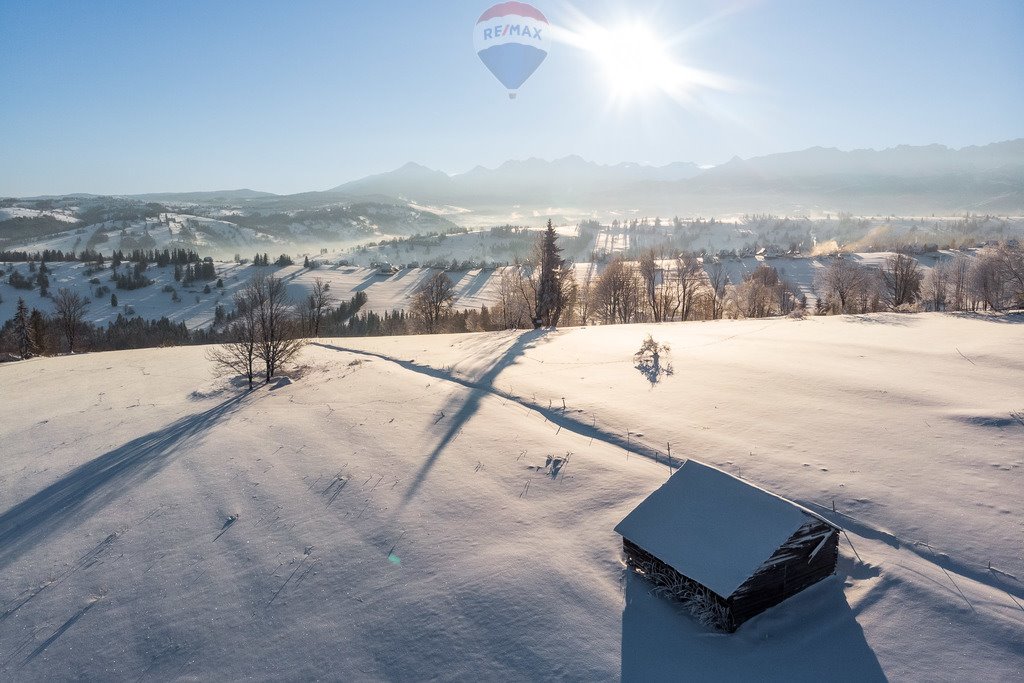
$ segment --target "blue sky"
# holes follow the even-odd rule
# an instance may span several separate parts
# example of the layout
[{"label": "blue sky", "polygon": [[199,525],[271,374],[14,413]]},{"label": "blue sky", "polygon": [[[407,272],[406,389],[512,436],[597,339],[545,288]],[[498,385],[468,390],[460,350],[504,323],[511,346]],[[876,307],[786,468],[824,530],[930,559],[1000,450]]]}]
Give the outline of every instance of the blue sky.
[{"label": "blue sky", "polygon": [[472,33],[477,17],[492,3],[449,0],[433,2],[191,2],[64,2],[4,0],[0,10],[0,196],[78,192],[121,193],[239,188],[292,192],[325,188],[414,161],[453,173],[514,158],[578,155],[601,163],[694,161],[705,164],[819,145],[847,149],[937,142],[957,147],[1024,136],[1024,2],[826,0],[569,2],[533,1],[556,27],[578,32],[582,15],[614,36],[625,26],[647,26],[673,63],[728,78],[729,90],[700,89],[684,102],[657,91],[612,100],[607,65],[596,53],[558,42],[514,102],[474,55]]}]

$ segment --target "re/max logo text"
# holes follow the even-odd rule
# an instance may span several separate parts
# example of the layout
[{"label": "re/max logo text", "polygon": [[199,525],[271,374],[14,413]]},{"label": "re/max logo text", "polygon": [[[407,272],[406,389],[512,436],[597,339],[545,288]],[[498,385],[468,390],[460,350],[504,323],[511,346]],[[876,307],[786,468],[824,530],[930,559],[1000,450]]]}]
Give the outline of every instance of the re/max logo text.
[{"label": "re/max logo text", "polygon": [[526,25],[512,24],[505,24],[507,25],[488,28],[484,28],[483,37],[484,41],[509,36],[521,36],[531,38],[537,40],[541,40],[541,29],[531,27]]}]

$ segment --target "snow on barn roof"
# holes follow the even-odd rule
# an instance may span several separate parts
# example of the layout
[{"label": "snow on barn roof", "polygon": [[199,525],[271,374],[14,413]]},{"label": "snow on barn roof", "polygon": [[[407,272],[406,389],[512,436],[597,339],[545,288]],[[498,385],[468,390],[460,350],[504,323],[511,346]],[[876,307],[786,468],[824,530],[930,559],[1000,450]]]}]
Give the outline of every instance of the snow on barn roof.
[{"label": "snow on barn roof", "polygon": [[729,597],[791,536],[812,518],[834,525],[803,507],[712,467],[690,459],[664,484],[649,496],[616,526],[615,531],[689,578],[706,586],[722,597]]}]

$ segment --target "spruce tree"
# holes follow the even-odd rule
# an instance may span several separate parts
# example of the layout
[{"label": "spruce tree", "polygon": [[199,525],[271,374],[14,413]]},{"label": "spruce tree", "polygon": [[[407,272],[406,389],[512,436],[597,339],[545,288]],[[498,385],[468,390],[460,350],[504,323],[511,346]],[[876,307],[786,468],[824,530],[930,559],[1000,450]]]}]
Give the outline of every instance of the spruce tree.
[{"label": "spruce tree", "polygon": [[43,314],[37,309],[33,308],[29,317],[31,332],[35,347],[37,353],[47,353],[46,342],[47,337],[46,332],[46,320]]},{"label": "spruce tree", "polygon": [[23,298],[19,297],[14,322],[14,334],[19,354],[22,359],[30,358],[36,352],[36,346],[28,309]]},{"label": "spruce tree", "polygon": [[538,284],[536,308],[534,320],[534,327],[548,326],[552,327],[557,326],[563,304],[561,282],[564,261],[560,255],[562,250],[557,244],[557,235],[549,218],[540,245],[540,276]]}]

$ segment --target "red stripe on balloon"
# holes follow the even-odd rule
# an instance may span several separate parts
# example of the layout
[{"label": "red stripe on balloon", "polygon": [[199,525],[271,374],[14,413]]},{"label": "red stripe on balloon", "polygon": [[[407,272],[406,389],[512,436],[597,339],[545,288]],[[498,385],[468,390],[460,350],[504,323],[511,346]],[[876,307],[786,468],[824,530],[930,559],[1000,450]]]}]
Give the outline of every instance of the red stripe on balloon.
[{"label": "red stripe on balloon", "polygon": [[491,19],[511,15],[515,15],[523,17],[532,18],[547,23],[547,19],[540,11],[528,4],[520,2],[511,1],[495,5],[484,12],[478,20],[478,23]]}]

